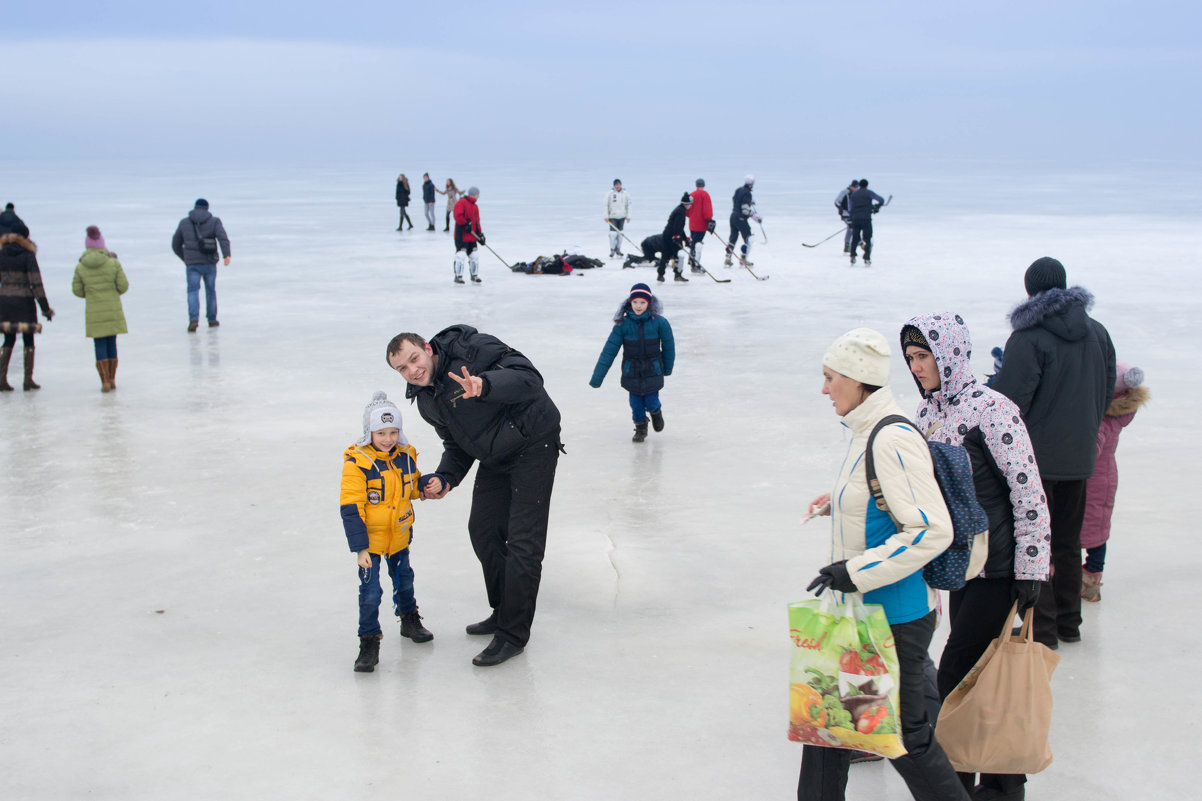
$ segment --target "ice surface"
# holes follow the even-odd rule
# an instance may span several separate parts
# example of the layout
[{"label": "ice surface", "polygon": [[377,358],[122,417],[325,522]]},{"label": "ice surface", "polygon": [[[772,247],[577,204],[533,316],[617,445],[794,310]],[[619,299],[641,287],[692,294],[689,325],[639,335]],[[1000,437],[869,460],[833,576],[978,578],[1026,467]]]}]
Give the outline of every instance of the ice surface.
[{"label": "ice surface", "polygon": [[[891,338],[911,314],[945,308],[962,313],[974,334],[978,375],[1007,335],[1006,312],[1021,299],[1024,267],[1042,254],[1063,259],[1071,282],[1091,289],[1121,357],[1146,369],[1153,400],[1124,433],[1118,456],[1122,476],[1102,603],[1086,605],[1083,643],[1065,646],[1055,679],[1054,764],[1029,784],[1032,799],[1164,798],[1192,788],[1193,711],[1202,695],[1186,676],[1202,655],[1196,634],[1194,501],[1198,479],[1198,231],[1194,183],[1150,164],[1119,174],[1052,174],[1042,165],[947,164],[875,169],[841,163],[647,167],[626,163],[595,168],[518,164],[477,168],[429,164],[183,169],[175,165],[8,165],[4,189],[32,230],[55,318],[37,340],[39,392],[1,395],[0,548],[0,797],[15,799],[353,798],[372,791],[416,799],[687,799],[792,798],[801,749],[786,741],[788,660],[785,610],[826,558],[828,531],[821,520],[799,526],[806,502],[830,486],[846,443],[820,387],[819,358],[829,341],[852,326],[874,325]],[[471,485],[418,507],[413,562],[430,645],[401,641],[389,622],[375,674],[355,674],[356,575],[336,511],[341,449],[358,435],[362,407],[377,388],[401,402],[405,385],[384,364],[384,343],[401,329],[430,334],[459,321],[496,335],[533,358],[563,414],[567,454],[560,462],[538,615],[527,653],[494,670],[469,664],[485,643],[462,629],[488,612],[465,529]],[[452,286],[450,235],[425,231],[420,201],[409,206],[417,230],[396,233],[392,182],[399,170],[478,187],[487,242],[510,263],[577,246],[597,258],[608,253],[602,199],[614,176],[633,194],[632,240],[659,231],[681,193],[705,176],[724,234],[731,193],[751,169],[769,243],[755,229],[756,282],[743,269],[722,270],[719,245],[708,241],[704,263],[731,283],[653,284],[677,335],[677,366],[662,394],[667,428],[636,447],[616,366],[599,391],[587,384],[619,301],[653,270],[607,267],[571,277],[513,275],[485,250],[481,286]],[[98,224],[130,277],[117,392],[102,396],[70,280],[87,224]],[[185,334],[184,270],[168,249],[174,225],[202,195],[230,231],[234,261],[219,270],[220,328]],[[860,172],[893,203],[878,216],[873,267],[849,269],[836,239],[812,250],[801,249],[840,227],[830,202]],[[899,776],[882,763],[853,767],[848,798],[908,798]],[[432,430],[403,402],[406,432],[431,470],[440,452]],[[892,383],[907,411],[919,398],[898,357]],[[1170,175],[1187,197],[1168,204],[1163,190]]]}]

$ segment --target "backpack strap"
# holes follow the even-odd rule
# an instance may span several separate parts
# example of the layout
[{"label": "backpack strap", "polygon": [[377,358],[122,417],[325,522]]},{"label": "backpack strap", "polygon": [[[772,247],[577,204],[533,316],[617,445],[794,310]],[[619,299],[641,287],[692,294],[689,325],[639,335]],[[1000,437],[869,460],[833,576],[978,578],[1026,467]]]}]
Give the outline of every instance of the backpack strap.
[{"label": "backpack strap", "polygon": [[865,468],[868,486],[878,509],[889,513],[888,506],[883,495],[875,469],[873,450],[875,439],[879,431],[888,425],[903,423],[914,427],[910,420],[902,415],[888,415],[880,420],[874,427],[870,433],[865,448]]}]

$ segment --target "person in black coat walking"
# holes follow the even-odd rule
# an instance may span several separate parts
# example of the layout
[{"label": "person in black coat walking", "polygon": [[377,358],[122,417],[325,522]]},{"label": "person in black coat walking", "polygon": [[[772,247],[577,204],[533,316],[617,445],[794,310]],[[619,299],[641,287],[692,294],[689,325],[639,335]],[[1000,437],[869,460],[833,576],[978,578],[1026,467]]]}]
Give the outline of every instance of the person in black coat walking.
[{"label": "person in black coat walking", "polygon": [[1014,401],[1021,413],[1031,437],[1051,519],[1052,577],[1042,588],[1036,606],[1034,639],[1054,649],[1060,641],[1080,641],[1081,609],[1080,533],[1085,507],[1085,485],[1095,466],[1097,432],[1112,396],[1117,374],[1115,350],[1107,329],[1087,314],[1094,297],[1082,287],[1067,288],[1066,271],[1058,260],[1044,256],[1031,264],[1023,278],[1029,298],[1010,313],[1013,331],[1005,346],[1002,366],[994,379],[993,388]]},{"label": "person in black coat walking", "polygon": [[43,317],[49,322],[55,313],[48,303],[36,257],[36,245],[25,236],[14,231],[0,235],[0,329],[3,333],[3,344],[0,348],[0,391],[14,391],[7,379],[7,373],[15,344],[16,334],[21,333],[24,352],[24,373],[23,390],[39,390],[41,386],[33,381],[35,346],[34,335],[42,330],[37,320],[37,307],[41,309]]},{"label": "person in black coat walking", "polygon": [[528,358],[498,339],[466,325],[454,325],[427,341],[415,333],[400,333],[387,344],[387,361],[407,382],[406,398],[416,401],[420,415],[436,430],[444,445],[441,461],[422,491],[425,498],[438,499],[460,484],[474,463],[478,462],[468,526],[470,539],[483,570],[491,616],[466,628],[468,634],[494,636],[489,645],[472,660],[476,666],[495,666],[522,652],[528,641],[535,610],[548,525],[549,504],[560,451],[560,413],[543,386],[543,378]]},{"label": "person in black coat walking", "polygon": [[663,249],[657,265],[657,281],[661,282],[665,281],[665,274],[667,263],[675,258],[674,275],[674,280],[680,282],[689,281],[683,274],[683,261],[677,257],[681,250],[688,247],[689,237],[686,231],[687,213],[693,202],[689,193],[685,192],[682,196],[681,201],[671,213],[662,234],[663,240]]},{"label": "person in black coat walking", "polygon": [[407,206],[410,202],[411,192],[408,180],[404,174],[400,174],[397,179],[396,192],[396,203],[399,209],[399,221],[397,231],[403,230],[406,220],[409,224],[409,228],[413,229],[413,224],[407,212]]}]

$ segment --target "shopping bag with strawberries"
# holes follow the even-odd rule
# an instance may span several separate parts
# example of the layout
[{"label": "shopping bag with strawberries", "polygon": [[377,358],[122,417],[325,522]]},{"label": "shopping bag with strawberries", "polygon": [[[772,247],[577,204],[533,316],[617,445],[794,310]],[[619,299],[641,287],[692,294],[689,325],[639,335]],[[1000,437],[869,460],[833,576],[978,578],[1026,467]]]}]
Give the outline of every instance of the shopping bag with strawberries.
[{"label": "shopping bag with strawberries", "polygon": [[790,604],[788,608],[792,644],[789,739],[813,745],[862,750],[893,759],[906,753],[902,744],[898,711],[898,661],[892,637],[882,606],[864,604],[857,594],[843,596],[845,603],[838,603],[832,590],[815,599]]}]

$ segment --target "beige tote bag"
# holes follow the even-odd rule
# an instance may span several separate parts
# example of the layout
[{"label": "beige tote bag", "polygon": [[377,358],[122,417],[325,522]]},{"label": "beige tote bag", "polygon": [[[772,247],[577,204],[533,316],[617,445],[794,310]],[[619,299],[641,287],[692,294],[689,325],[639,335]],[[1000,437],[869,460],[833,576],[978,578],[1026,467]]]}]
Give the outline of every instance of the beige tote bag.
[{"label": "beige tote bag", "polygon": [[1019,635],[1011,635],[1011,622],[1018,610],[1015,603],[1000,636],[991,643],[976,665],[944,701],[936,729],[937,738],[956,771],[1007,774],[1030,774],[1040,772],[1053,761],[1048,739],[1053,705],[1050,680],[1060,658],[1046,646],[1031,639],[1033,608],[1026,611]]}]

